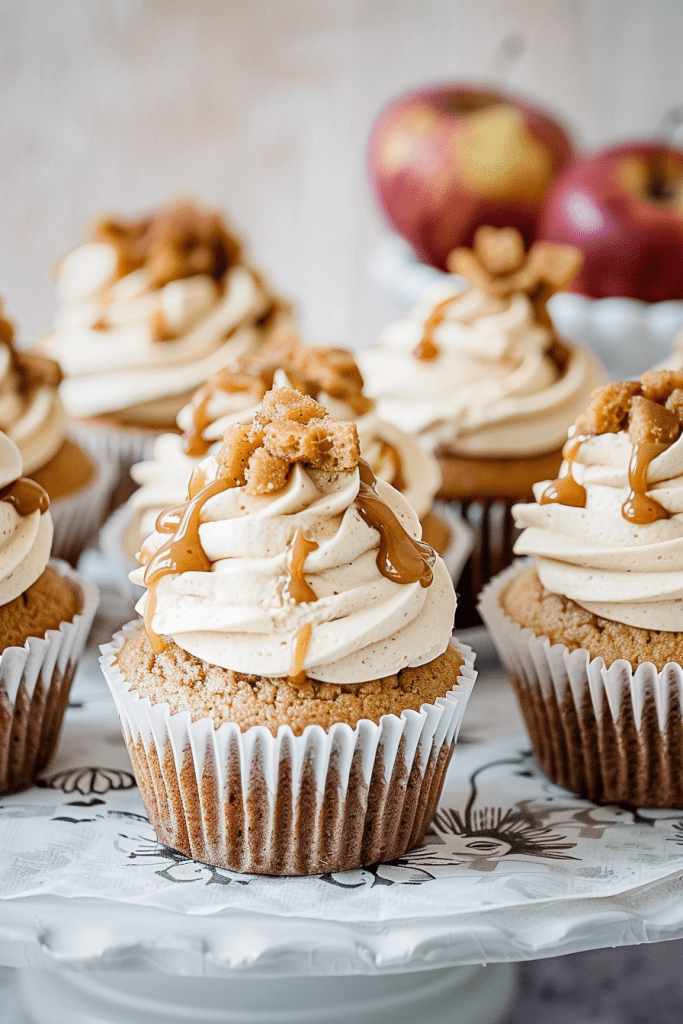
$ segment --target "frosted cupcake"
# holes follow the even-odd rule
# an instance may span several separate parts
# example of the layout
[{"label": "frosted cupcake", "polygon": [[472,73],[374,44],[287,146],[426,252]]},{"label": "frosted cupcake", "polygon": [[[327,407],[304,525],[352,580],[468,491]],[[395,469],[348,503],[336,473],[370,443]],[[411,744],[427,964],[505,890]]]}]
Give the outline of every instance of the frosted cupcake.
[{"label": "frosted cupcake", "polygon": [[97,591],[74,574],[64,562],[49,562],[53,530],[47,493],[37,482],[23,477],[20,450],[6,434],[0,433],[0,660],[0,794],[28,787],[47,765],[55,749],[75,668],[83,649],[98,602]]},{"label": "frosted cupcake", "polygon": [[659,807],[683,807],[683,779],[680,759],[683,731],[683,373],[650,370],[640,381],[610,384],[596,390],[586,414],[579,418],[566,446],[561,477],[535,486],[537,502],[514,507],[515,520],[524,529],[514,551],[535,556],[534,564],[516,564],[492,582],[482,596],[481,611],[516,688],[539,762],[552,779],[593,800]]},{"label": "frosted cupcake", "polygon": [[59,395],[59,387],[62,377],[58,363],[34,353],[19,351],[14,347],[14,330],[0,299],[0,428],[18,445],[25,475],[38,482],[47,492],[51,502],[51,516],[54,527],[52,548],[55,555],[75,564],[84,547],[95,538],[104,517],[113,481],[110,469],[98,467],[94,459],[68,436],[68,420]]},{"label": "frosted cupcake", "polygon": [[443,474],[442,496],[458,503],[477,532],[478,542],[470,562],[469,594],[462,596],[469,605],[488,578],[511,561],[513,536],[512,503],[531,496],[534,481],[558,473],[566,430],[585,407],[593,389],[605,379],[602,369],[590,352],[559,340],[546,310],[547,299],[573,277],[581,262],[579,251],[547,242],[534,244],[526,254],[522,237],[515,229],[479,228],[473,250],[457,249],[449,259],[449,269],[469,280],[471,287],[460,294],[449,283],[433,293],[405,319],[387,326],[377,345],[357,354],[368,395],[376,401],[378,416],[409,431],[438,456]]},{"label": "frosted cupcake", "polygon": [[61,395],[68,415],[88,427],[80,433],[96,451],[118,458],[124,471],[150,451],[152,438],[162,430],[174,429],[176,415],[202,381],[240,355],[258,349],[274,319],[289,313],[245,260],[240,242],[225,226],[220,216],[189,203],[178,203],[137,221],[103,220],[96,225],[90,240],[65,256],[58,266],[57,291],[62,304],[54,327],[39,342],[40,350],[58,360],[65,374]]},{"label": "frosted cupcake", "polygon": [[114,696],[148,816],[162,841],[199,859],[241,871],[277,874],[302,874],[345,869],[397,856],[421,840],[435,811],[466,700],[474,680],[470,650],[450,642],[456,595],[444,563],[420,538],[419,519],[402,496],[361,461],[355,424],[332,419],[314,399],[288,388],[269,391],[251,422],[229,426],[219,450],[193,470],[187,502],[166,512],[143,547],[137,578],[148,588],[139,605],[146,629],[132,623],[103,653],[103,670]]}]

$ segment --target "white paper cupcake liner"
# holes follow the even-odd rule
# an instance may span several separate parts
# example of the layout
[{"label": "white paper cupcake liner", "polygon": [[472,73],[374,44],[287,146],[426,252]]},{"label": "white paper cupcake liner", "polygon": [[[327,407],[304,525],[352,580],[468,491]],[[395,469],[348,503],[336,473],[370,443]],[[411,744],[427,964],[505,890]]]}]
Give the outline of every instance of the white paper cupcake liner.
[{"label": "white paper cupcake liner", "polygon": [[133,530],[137,515],[130,502],[126,502],[112,513],[101,528],[99,535],[99,545],[111,578],[122,596],[135,604],[144,592],[144,588],[132,583],[129,578],[129,573],[138,566],[129,549],[127,537]]},{"label": "white paper cupcake liner", "polygon": [[672,662],[659,671],[653,663],[643,663],[634,671],[628,661],[620,659],[607,668],[602,657],[592,658],[586,649],[570,650],[563,645],[551,645],[548,637],[535,635],[531,629],[523,629],[506,615],[499,603],[499,594],[515,575],[531,564],[528,560],[518,561],[498,576],[483,590],[478,608],[515,688],[538,762],[550,779],[584,797],[602,803],[626,803],[642,807],[683,807],[683,667]]},{"label": "white paper cupcake liner", "polygon": [[54,528],[52,551],[54,556],[75,565],[83,550],[95,542],[100,527],[106,515],[111,495],[116,479],[114,466],[97,459],[95,477],[91,482],[76,492],[50,500],[50,511]]},{"label": "white paper cupcake liner", "polygon": [[339,722],[328,730],[311,725],[296,737],[289,726],[281,726],[276,737],[266,727],[254,726],[242,733],[237,723],[223,723],[217,730],[209,717],[193,722],[189,712],[171,714],[167,703],[152,705],[150,699],[130,690],[117,665],[117,655],[126,639],[140,630],[140,620],[127,624],[102,650],[101,667],[114,698],[146,811],[160,841],[206,863],[244,873],[302,875],[345,870],[396,857],[421,841],[434,815],[469,696],[476,678],[471,649],[457,645],[464,659],[459,678],[444,697],[415,711],[384,715],[379,724],[362,719],[354,729]]},{"label": "white paper cupcake liner", "polygon": [[87,450],[100,465],[111,467],[114,477],[111,507],[115,508],[124,502],[137,487],[130,475],[130,469],[135,463],[152,458],[154,441],[163,430],[141,429],[100,425],[92,421],[72,421],[70,432],[76,442]]},{"label": "white paper cupcake liner", "polygon": [[48,764],[55,750],[75,670],[84,648],[99,601],[98,590],[81,577],[64,561],[51,559],[49,565],[76,585],[82,593],[83,607],[71,622],[62,622],[57,630],[48,630],[44,638],[29,637],[23,647],[7,647],[0,655],[0,794],[28,787]]}]

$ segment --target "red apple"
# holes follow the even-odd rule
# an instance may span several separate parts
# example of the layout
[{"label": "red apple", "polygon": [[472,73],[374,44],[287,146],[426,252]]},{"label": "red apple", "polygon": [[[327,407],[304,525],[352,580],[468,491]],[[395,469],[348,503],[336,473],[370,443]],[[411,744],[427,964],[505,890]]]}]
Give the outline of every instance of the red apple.
[{"label": "red apple", "polygon": [[585,254],[582,269],[572,283],[572,289],[592,297],[625,296],[653,302],[671,299],[683,299],[683,152],[666,145],[644,142],[632,142],[603,150],[573,163],[554,183],[548,194],[539,226],[539,237],[575,245]]},{"label": "red apple", "polygon": [[514,96],[469,85],[444,85],[427,88],[399,97],[383,110],[372,128],[368,154],[369,170],[381,209],[395,229],[408,240],[421,260],[445,270],[447,256],[456,246],[471,246],[475,229],[481,224],[518,227],[529,244],[534,238],[537,218],[552,178],[572,160],[572,145],[562,128],[546,114]]}]

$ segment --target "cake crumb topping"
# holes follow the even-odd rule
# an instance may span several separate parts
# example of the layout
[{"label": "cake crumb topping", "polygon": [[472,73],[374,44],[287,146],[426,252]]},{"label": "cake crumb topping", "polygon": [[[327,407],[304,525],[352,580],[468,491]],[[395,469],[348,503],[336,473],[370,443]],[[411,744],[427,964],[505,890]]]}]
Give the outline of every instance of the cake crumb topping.
[{"label": "cake crumb topping", "polygon": [[227,476],[235,479],[237,487],[245,485],[246,494],[267,495],[283,487],[292,465],[298,461],[311,468],[337,473],[357,469],[360,457],[360,447],[355,423],[333,419],[328,415],[324,407],[308,396],[289,388],[276,388],[265,395],[260,410],[255,414],[252,424],[235,424],[225,431],[222,445],[215,457]]}]

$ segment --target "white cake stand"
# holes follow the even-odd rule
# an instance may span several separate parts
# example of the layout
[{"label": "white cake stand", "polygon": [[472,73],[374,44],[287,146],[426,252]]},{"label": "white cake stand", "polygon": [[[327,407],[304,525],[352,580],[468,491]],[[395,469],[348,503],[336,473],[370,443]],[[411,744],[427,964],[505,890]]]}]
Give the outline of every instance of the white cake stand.
[{"label": "white cake stand", "polygon": [[[300,1024],[415,1024],[493,1024],[504,1013],[514,990],[513,962],[588,949],[683,937],[683,907],[679,888],[680,863],[668,878],[604,898],[590,899],[588,893],[522,906],[474,907],[465,914],[444,906],[434,917],[418,915],[420,887],[395,886],[406,902],[405,916],[363,918],[363,904],[353,920],[325,920],[316,915],[292,916],[233,907],[214,914],[199,906],[191,913],[96,896],[44,893],[36,883],[33,894],[0,899],[0,965],[17,970],[23,1008],[34,1024]],[[105,744],[120,772],[125,762],[110,699],[97,674],[94,646],[82,666],[73,692],[74,704],[68,715],[62,743],[53,767],[87,763],[88,745]],[[521,732],[519,714],[482,629],[475,636],[481,676],[467,714],[463,750],[477,751],[479,742]],[[0,817],[0,877],[12,860],[12,820],[20,820],[23,806],[13,797],[14,819]],[[115,595],[106,593],[94,640],[103,642],[123,616]],[[69,794],[86,797],[69,804],[74,815],[91,813],[90,804],[103,802],[82,788]],[[190,861],[182,866],[188,879],[205,868]],[[121,884],[129,885],[131,865],[122,864]],[[534,886],[534,875],[527,868],[518,881]],[[34,792],[33,799],[48,800],[45,789]],[[31,849],[21,855],[30,863]]]}]

